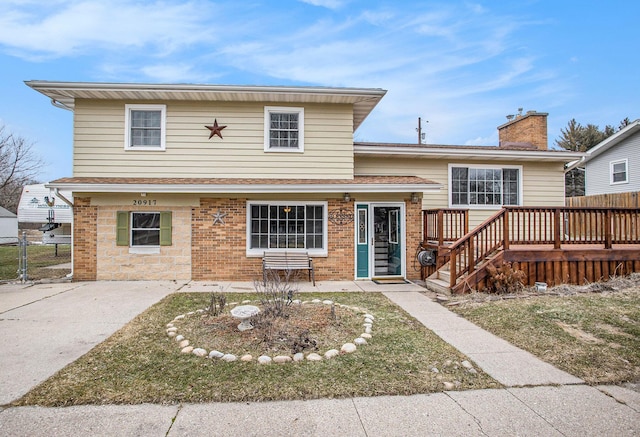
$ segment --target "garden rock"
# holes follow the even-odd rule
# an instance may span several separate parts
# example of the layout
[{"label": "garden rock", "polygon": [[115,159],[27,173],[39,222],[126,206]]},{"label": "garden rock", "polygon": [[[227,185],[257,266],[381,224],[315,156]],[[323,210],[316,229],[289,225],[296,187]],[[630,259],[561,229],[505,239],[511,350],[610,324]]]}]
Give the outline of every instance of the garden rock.
[{"label": "garden rock", "polygon": [[179,343],[179,347],[184,348],[188,346],[189,346],[189,340],[185,340],[187,339],[183,340]]},{"label": "garden rock", "polygon": [[371,339],[372,337],[373,336],[369,333],[363,333],[359,336],[362,338],[367,339]]},{"label": "garden rock", "polygon": [[[245,354],[239,359],[244,362],[249,362],[253,360],[253,359],[252,355],[249,354]],[[260,363],[260,358],[258,360]]]},{"label": "garden rock", "polygon": [[194,348],[192,346],[189,346],[182,348],[181,353],[186,354],[190,354],[193,350]]},{"label": "garden rock", "polygon": [[271,357],[265,355],[261,355],[263,356],[258,357],[257,362],[260,364],[271,364],[273,360],[272,361]]},{"label": "garden rock", "polygon": [[195,355],[201,357],[203,357],[207,355],[207,351],[205,349],[201,348],[196,348],[191,352]]},{"label": "garden rock", "polygon": [[181,335],[177,335],[175,338],[175,341],[179,342],[185,339],[185,337]]},{"label": "garden rock", "polygon": [[216,350],[214,350],[210,352],[208,356],[210,357],[208,358],[222,358],[224,355],[225,354],[221,352]]},{"label": "garden rock", "polygon": [[464,368],[469,369],[473,368],[472,364],[469,361],[465,360],[466,361],[462,361],[461,364]]},{"label": "garden rock", "polygon": [[359,337],[354,340],[355,345],[362,346],[360,345],[365,345],[367,344],[367,340],[365,338]]},{"label": "garden rock", "polygon": [[449,382],[443,382],[445,390],[452,390],[456,387],[455,386],[453,383]]},{"label": "garden rock", "polygon": [[341,351],[345,353],[351,353],[355,352],[357,348],[355,344],[351,343],[346,343],[341,347]]},{"label": "garden rock", "polygon": [[304,353],[300,352],[293,355],[293,361],[298,362],[303,361],[304,359]]},{"label": "garden rock", "polygon": [[325,352],[324,356],[326,359],[330,359],[335,357],[339,355],[339,351],[336,349],[332,349]]},{"label": "garden rock", "polygon": [[228,362],[233,362],[237,360],[237,358],[235,355],[231,354],[226,354],[221,357],[222,360]]},{"label": "garden rock", "polygon": [[273,358],[273,362],[280,364],[282,364],[287,363],[292,361],[292,358],[289,356],[284,355],[280,355]]},{"label": "garden rock", "polygon": [[321,361],[322,359],[322,358],[319,354],[315,353],[311,353],[305,358],[309,361]]}]

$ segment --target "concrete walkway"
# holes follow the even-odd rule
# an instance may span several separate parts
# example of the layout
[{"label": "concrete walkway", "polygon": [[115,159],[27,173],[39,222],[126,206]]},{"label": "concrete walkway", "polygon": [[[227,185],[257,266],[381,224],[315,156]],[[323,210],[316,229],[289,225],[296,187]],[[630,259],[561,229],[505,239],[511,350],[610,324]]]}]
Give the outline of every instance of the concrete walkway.
[{"label": "concrete walkway", "polygon": [[512,345],[506,341],[484,330],[417,292],[384,292],[385,296],[398,305],[444,340],[470,358],[487,373],[502,384],[509,387],[518,386],[579,384],[585,382],[580,379],[560,370],[529,353]]},{"label": "concrete walkway", "polygon": [[[254,403],[225,403],[176,405],[84,406],[61,408],[24,407],[0,407],[0,436],[182,436],[205,435],[245,436],[279,435],[338,436],[541,436],[640,436],[640,393],[617,386],[591,387],[471,324],[431,300],[414,285],[380,285],[369,282],[325,282],[309,287],[309,291],[380,291],[470,358],[480,367],[508,388],[503,389],[447,392],[426,395]],[[173,291],[216,291],[222,286],[228,292],[253,290],[251,283],[218,283],[100,282],[96,283],[56,284],[28,287],[0,285],[0,370],[0,403],[5,404],[18,397],[65,365],[85,353],[147,307]]]}]

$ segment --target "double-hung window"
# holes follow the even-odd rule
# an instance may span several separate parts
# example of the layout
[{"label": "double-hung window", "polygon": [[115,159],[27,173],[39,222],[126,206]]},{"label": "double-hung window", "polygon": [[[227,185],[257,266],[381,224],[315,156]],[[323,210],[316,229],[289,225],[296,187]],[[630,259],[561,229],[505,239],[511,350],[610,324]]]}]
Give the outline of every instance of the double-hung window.
[{"label": "double-hung window", "polygon": [[117,229],[116,242],[118,246],[128,246],[131,248],[158,248],[161,246],[170,246],[172,243],[172,213],[169,211],[158,212],[140,211],[117,211]]},{"label": "double-hung window", "polygon": [[450,207],[467,207],[488,208],[505,205],[521,205],[521,167],[509,167],[499,168],[488,166],[469,166],[449,165],[450,194]]},{"label": "double-hung window", "polygon": [[628,183],[628,160],[626,159],[619,160],[610,162],[610,184],[617,184]]},{"label": "double-hung window", "polygon": [[268,152],[304,152],[304,108],[286,107],[268,107],[265,107],[265,131],[264,150]]},{"label": "double-hung window", "polygon": [[125,150],[165,150],[166,105],[125,105]]},{"label": "double-hung window", "polygon": [[248,205],[247,230],[247,255],[262,255],[265,250],[296,250],[307,251],[311,254],[320,255],[327,255],[327,206],[325,202],[315,203],[273,203],[251,202]]}]

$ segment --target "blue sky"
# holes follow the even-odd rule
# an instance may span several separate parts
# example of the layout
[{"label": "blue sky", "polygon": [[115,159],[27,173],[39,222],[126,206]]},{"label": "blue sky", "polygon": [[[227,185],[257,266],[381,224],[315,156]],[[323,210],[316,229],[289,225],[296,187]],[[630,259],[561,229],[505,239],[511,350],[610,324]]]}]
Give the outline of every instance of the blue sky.
[{"label": "blue sky", "polygon": [[287,0],[272,1],[232,0],[1,0],[0,5],[0,125],[34,143],[34,151],[48,163],[41,175],[42,182],[72,175],[72,113],[52,107],[47,98],[25,86],[24,80],[324,86],[382,88],[389,92],[355,134],[356,141],[417,142],[417,117],[423,117],[427,144],[497,145],[497,127],[519,108],[549,113],[549,141],[551,146],[571,117],[584,124],[617,125],[622,118],[640,119],[640,96],[637,18],[640,14],[640,1],[591,2],[568,0],[459,1]]}]

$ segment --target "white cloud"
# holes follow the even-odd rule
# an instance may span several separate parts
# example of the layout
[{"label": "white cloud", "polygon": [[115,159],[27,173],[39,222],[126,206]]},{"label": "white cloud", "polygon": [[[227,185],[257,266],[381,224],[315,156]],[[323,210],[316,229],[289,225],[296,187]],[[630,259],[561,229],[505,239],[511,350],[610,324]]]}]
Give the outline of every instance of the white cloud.
[{"label": "white cloud", "polygon": [[346,1],[336,0],[300,0],[301,2],[316,6],[322,7],[330,9],[338,9],[344,5]]},{"label": "white cloud", "polygon": [[[132,3],[124,1],[106,2],[95,0],[86,0],[77,2],[55,2],[39,7],[20,7],[12,8],[6,4],[0,8],[0,44],[6,47],[14,54],[21,57],[31,59],[38,58],[43,59],[83,54],[94,54],[98,51],[116,51],[126,49],[139,49],[153,47],[153,52],[159,54],[170,53],[181,47],[201,42],[210,41],[213,33],[203,20],[203,13],[196,2],[184,2],[173,4],[156,1],[149,3]],[[26,2],[17,4],[21,6],[32,5]]]}]

